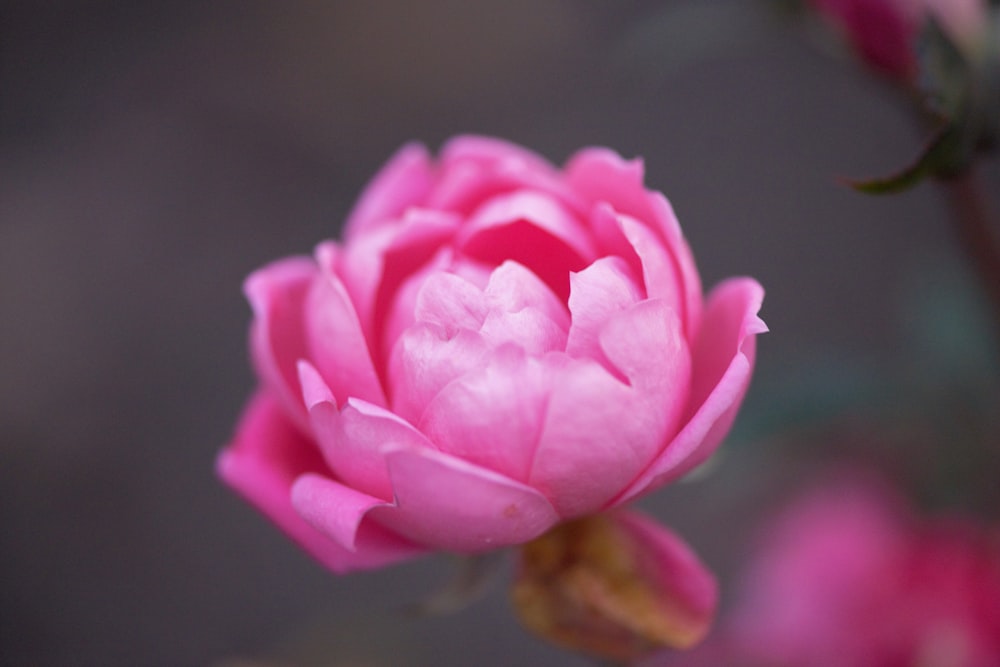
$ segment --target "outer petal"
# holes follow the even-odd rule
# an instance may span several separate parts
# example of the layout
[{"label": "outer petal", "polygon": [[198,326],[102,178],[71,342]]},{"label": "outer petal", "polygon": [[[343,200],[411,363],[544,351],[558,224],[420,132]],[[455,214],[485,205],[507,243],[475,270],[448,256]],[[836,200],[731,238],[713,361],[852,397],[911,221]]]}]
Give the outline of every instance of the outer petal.
[{"label": "outer petal", "polygon": [[675,645],[689,646],[701,640],[707,633],[714,618],[718,600],[718,588],[715,578],[686,543],[674,533],[652,519],[636,511],[620,511],[609,514],[609,518],[633,540],[638,566],[661,593],[660,598],[677,640]]},{"label": "outer petal", "polygon": [[357,533],[350,548],[333,541],[303,520],[292,507],[291,489],[296,479],[310,473],[324,474],[325,466],[314,444],[304,437],[288,422],[274,398],[265,392],[259,392],[249,403],[240,421],[235,439],[219,456],[216,467],[219,476],[273,521],[315,558],[331,570],[338,572],[377,568],[419,555],[422,551],[405,540],[378,526],[370,525]]},{"label": "outer petal", "polygon": [[653,463],[614,503],[620,504],[682,475],[708,458],[729,430],[749,383],[755,356],[755,335],[767,331],[767,327],[757,315],[763,299],[763,290],[757,282],[748,278],[735,278],[720,284],[711,295],[694,352],[690,401],[684,427]]},{"label": "outer petal", "polygon": [[430,156],[422,144],[406,144],[397,152],[368,184],[347,219],[344,236],[348,240],[371,231],[386,221],[398,217],[407,207],[421,203],[431,189],[435,178]]},{"label": "outer petal", "polygon": [[515,611],[526,627],[553,642],[590,655],[628,664],[661,648],[688,648],[705,636],[714,613],[717,595],[714,579],[687,546],[669,531],[643,516],[627,513],[588,516],[559,526],[522,548],[511,598]]},{"label": "outer petal", "polygon": [[692,254],[668,200],[660,193],[647,190],[643,184],[644,168],[641,159],[627,161],[611,149],[591,148],[580,151],[571,158],[566,167],[567,179],[575,191],[587,197],[593,203],[606,201],[617,210],[640,221],[656,234],[669,255],[682,305],[678,312],[686,324],[686,332],[691,338],[697,330],[700,315],[702,287]]},{"label": "outer petal", "polygon": [[304,319],[305,300],[311,285],[319,276],[314,263],[307,258],[298,257],[274,262],[252,273],[244,282],[244,291],[254,313],[250,336],[251,355],[258,375],[278,398],[290,416],[302,427],[306,424],[305,411],[300,399],[301,393],[298,383],[296,364],[298,360],[307,356],[307,346]]},{"label": "outer petal", "polygon": [[555,374],[545,427],[537,451],[530,479],[532,485],[547,494],[563,517],[578,516],[600,510],[634,479],[659,453],[668,435],[673,432],[686,402],[690,368],[690,357],[677,318],[662,300],[641,302],[610,319],[601,332],[600,343],[607,359],[631,385],[624,384],[592,361],[571,360]]},{"label": "outer petal", "polygon": [[394,414],[375,405],[351,397],[338,411],[332,395],[315,370],[307,362],[301,362],[299,368],[305,403],[308,407],[312,429],[327,463],[341,481],[352,488],[387,501],[392,499],[391,484],[382,451],[388,445],[403,445],[415,448],[432,447],[431,443],[412,426]]},{"label": "outer petal", "polygon": [[372,508],[370,515],[394,531],[426,546],[463,553],[475,553],[524,542],[536,537],[556,523],[559,518],[552,506],[538,491],[506,477],[436,451],[400,448],[388,451],[386,455],[396,499],[396,506]]},{"label": "outer petal", "polygon": [[385,397],[373,364],[370,350],[356,312],[347,291],[338,276],[324,269],[322,279],[315,281],[307,299],[305,316],[307,341],[310,353],[309,357],[335,396],[339,405],[349,397],[354,396],[378,404],[385,405]]}]

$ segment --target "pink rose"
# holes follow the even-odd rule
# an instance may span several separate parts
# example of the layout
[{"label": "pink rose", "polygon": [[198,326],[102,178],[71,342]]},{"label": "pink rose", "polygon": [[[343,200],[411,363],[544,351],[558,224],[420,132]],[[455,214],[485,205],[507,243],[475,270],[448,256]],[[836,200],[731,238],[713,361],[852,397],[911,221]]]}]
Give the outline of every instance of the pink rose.
[{"label": "pink rose", "polygon": [[917,52],[916,41],[925,20],[932,15],[956,43],[967,45],[977,38],[986,21],[986,8],[984,0],[812,0],[813,5],[839,28],[843,30],[855,49],[869,65],[895,78],[910,79],[917,73]]},{"label": "pink rose", "polygon": [[242,416],[235,438],[218,459],[218,474],[330,568],[338,572],[382,566],[430,550],[475,553],[531,540],[562,521],[619,506],[686,473],[710,456],[728,430],[750,380],[763,291],[751,278],[732,279],[718,286],[705,303],[693,259],[666,198],[643,187],[643,166],[605,149],[582,149],[560,170],[523,148],[490,138],[460,137],[446,144],[437,163],[417,144],[402,148],[368,186],[348,219],[343,242],[322,242],[313,256],[280,260],[250,275],[244,288],[254,311],[250,349],[261,387]]},{"label": "pink rose", "polygon": [[742,594],[714,640],[694,655],[658,664],[694,667],[704,665],[816,667],[1000,667],[1000,528],[980,525],[967,518],[917,519],[890,490],[870,478],[853,476],[827,483],[798,499],[772,523],[742,578]]}]

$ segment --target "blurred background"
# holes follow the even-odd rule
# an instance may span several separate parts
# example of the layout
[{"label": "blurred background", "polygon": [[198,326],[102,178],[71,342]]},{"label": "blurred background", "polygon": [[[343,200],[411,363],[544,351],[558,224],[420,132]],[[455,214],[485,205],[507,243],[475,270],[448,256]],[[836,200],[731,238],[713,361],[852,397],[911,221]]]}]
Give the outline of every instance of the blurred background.
[{"label": "blurred background", "polygon": [[[859,456],[884,470],[929,505],[996,514],[996,451],[977,447],[997,434],[996,345],[976,284],[966,272],[941,193],[928,183],[900,196],[877,198],[856,194],[837,179],[885,174],[916,153],[921,134],[886,85],[815,41],[810,30],[745,0],[426,2],[126,2],[118,0],[5,1],[0,10],[0,665],[587,665],[588,661],[547,646],[522,631],[508,610],[503,586],[454,617],[412,618],[404,610],[447,582],[453,563],[441,556],[370,574],[337,577],[323,570],[214,478],[213,464],[254,384],[245,345],[249,311],[240,291],[243,276],[272,258],[309,252],[318,241],[333,237],[365,181],[400,144],[416,138],[436,150],[448,136],[473,131],[521,142],[559,164],[580,146],[598,144],[645,159],[647,184],[670,197],[698,260],[706,287],[734,273],[754,275],[768,289],[763,314],[772,331],[760,340],[758,370],[743,414],[721,457],[703,474],[654,495],[644,506],[684,535],[722,579],[725,593],[757,519],[826,460]],[[993,185],[999,174],[995,158],[983,171]]]}]

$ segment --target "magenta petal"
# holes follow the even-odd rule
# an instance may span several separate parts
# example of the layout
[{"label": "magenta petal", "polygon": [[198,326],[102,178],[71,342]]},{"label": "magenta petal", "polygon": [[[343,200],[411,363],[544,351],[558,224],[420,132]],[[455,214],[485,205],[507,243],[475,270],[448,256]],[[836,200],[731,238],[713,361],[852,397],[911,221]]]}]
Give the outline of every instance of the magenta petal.
[{"label": "magenta petal", "polygon": [[397,152],[368,184],[347,219],[344,238],[349,240],[370,232],[381,224],[402,214],[407,207],[420,204],[432,187],[434,179],[434,170],[428,151],[420,144],[407,144]]},{"label": "magenta petal", "polygon": [[685,425],[656,461],[642,474],[615,503],[620,504],[682,475],[708,458],[715,450],[729,429],[748,386],[755,357],[756,335],[768,330],[757,314],[763,301],[763,290],[757,282],[748,278],[735,278],[722,283],[712,291],[694,350],[691,391]]},{"label": "magenta petal", "polygon": [[374,507],[369,514],[386,526],[418,543],[429,547],[463,553],[477,553],[528,541],[538,536],[555,524],[558,518],[550,503],[536,490],[496,473],[433,450],[400,448],[386,452],[397,507]]},{"label": "magenta petal", "polygon": [[307,356],[307,346],[304,319],[304,305],[309,288],[318,276],[315,264],[307,258],[292,258],[274,262],[252,273],[244,282],[244,291],[254,313],[250,336],[251,355],[258,375],[279,399],[289,415],[303,427],[306,422],[296,368],[298,360]]},{"label": "magenta petal", "polygon": [[292,506],[291,490],[296,479],[307,474],[326,475],[326,467],[315,445],[301,434],[288,422],[274,398],[261,391],[249,402],[241,419],[234,440],[220,453],[216,467],[218,475],[277,525],[314,557],[331,570],[338,572],[377,568],[418,555],[420,551],[408,542],[376,525],[367,526],[356,536],[351,549],[334,541],[302,519]]},{"label": "magenta petal", "polygon": [[494,351],[485,367],[468,373],[445,386],[426,408],[419,428],[440,450],[520,481],[525,481],[545,417],[545,408],[551,388],[551,378],[547,368],[514,345],[506,345]]},{"label": "magenta petal", "polygon": [[685,542],[670,530],[643,514],[633,511],[616,511],[607,516],[630,537],[639,567],[644,571],[646,580],[651,582],[660,593],[660,598],[671,620],[671,624],[678,635],[686,638],[685,645],[698,641],[706,635],[714,619],[718,601],[718,587],[714,576]]},{"label": "magenta petal", "polygon": [[321,279],[315,281],[309,294],[306,306],[306,334],[312,362],[335,396],[338,404],[342,404],[349,397],[353,396],[378,404],[386,404],[380,381],[373,366],[371,355],[355,309],[343,284],[335,274],[324,271]]},{"label": "magenta petal", "polygon": [[586,360],[571,360],[555,373],[545,428],[537,451],[529,483],[551,497],[561,516],[572,517],[600,510],[626,487],[660,452],[669,434],[673,432],[686,402],[690,368],[689,354],[676,317],[662,300],[641,302],[611,318],[601,332],[600,343],[607,359],[630,384],[624,384],[594,362]]}]

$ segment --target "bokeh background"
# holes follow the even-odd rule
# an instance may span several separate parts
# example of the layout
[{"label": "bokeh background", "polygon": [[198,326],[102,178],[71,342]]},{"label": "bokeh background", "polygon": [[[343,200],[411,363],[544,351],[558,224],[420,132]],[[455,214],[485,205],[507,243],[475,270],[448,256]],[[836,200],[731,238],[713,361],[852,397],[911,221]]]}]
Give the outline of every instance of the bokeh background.
[{"label": "bokeh background", "polygon": [[[216,480],[212,465],[253,385],[245,344],[249,312],[239,289],[244,275],[275,257],[309,252],[318,241],[334,236],[363,183],[400,144],[415,138],[435,149],[450,135],[468,132],[496,135],[530,146],[558,164],[583,145],[602,144],[645,159],[648,184],[671,198],[708,286],[731,274],[755,275],[768,289],[763,315],[773,331],[760,339],[758,371],[744,411],[723,454],[705,473],[653,496],[644,506],[682,533],[727,584],[734,576],[759,517],[829,460],[859,457],[885,470],[927,504],[985,512],[996,505],[996,460],[968,450],[997,432],[995,339],[948,222],[944,200],[931,184],[896,197],[872,198],[853,193],[838,178],[886,174],[916,153],[920,132],[889,88],[836,52],[810,25],[781,19],[763,2],[740,0],[510,0],[505,3],[317,1],[126,2],[121,0],[5,1],[0,10],[0,665],[586,665],[587,660],[550,648],[523,632],[508,611],[502,585],[459,615],[422,618],[405,610],[447,582],[454,563],[443,556],[373,573],[338,578],[324,571]],[[987,182],[999,183],[996,160],[984,166]]]}]

